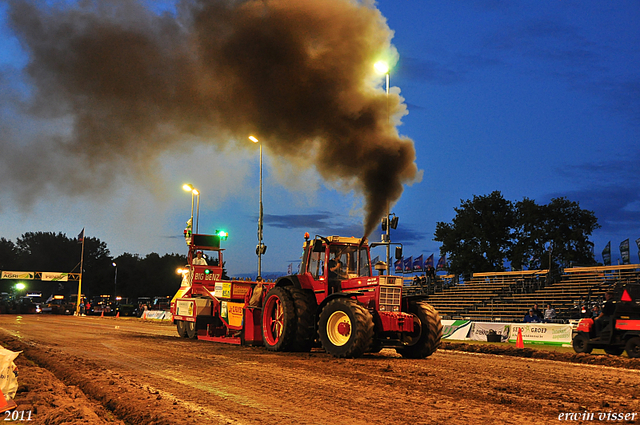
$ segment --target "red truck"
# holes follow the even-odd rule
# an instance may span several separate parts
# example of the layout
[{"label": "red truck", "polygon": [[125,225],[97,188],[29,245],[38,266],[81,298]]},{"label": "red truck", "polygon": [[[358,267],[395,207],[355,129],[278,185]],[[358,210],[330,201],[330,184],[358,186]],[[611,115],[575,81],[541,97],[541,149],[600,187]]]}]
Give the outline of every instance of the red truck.
[{"label": "red truck", "polygon": [[198,250],[211,252],[207,265],[191,265],[183,275],[183,283],[171,303],[171,310],[179,335],[190,338],[247,345],[263,345],[270,351],[308,351],[319,346],[336,357],[357,357],[369,352],[377,352],[386,347],[393,348],[405,358],[423,358],[433,354],[440,344],[443,329],[437,310],[425,302],[425,295],[403,293],[403,280],[401,276],[374,275],[371,267],[369,245],[366,238],[333,236],[310,239],[306,234],[299,273],[279,278],[275,283],[222,279],[223,254],[218,236],[194,234],[188,256],[190,265]]}]

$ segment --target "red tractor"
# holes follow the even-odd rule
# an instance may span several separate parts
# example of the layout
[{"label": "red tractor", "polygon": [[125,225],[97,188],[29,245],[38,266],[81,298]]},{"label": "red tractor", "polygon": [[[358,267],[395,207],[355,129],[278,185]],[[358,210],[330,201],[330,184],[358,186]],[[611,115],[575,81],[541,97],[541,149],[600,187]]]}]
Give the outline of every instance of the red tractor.
[{"label": "red tractor", "polygon": [[[429,356],[439,347],[442,334],[442,325],[438,312],[424,301],[425,296],[403,294],[403,277],[372,274],[369,247],[365,238],[331,236],[326,238],[317,236],[311,241],[306,235],[299,273],[278,279],[275,283],[220,280],[219,271],[209,271],[211,278],[208,282],[205,266],[193,266],[193,276],[189,286],[184,285],[171,303],[179,334],[194,338],[242,344],[263,345],[270,351],[295,351],[306,352],[319,345],[335,357],[357,357],[368,352],[377,352],[386,347],[394,348],[405,358],[423,358]],[[193,242],[191,250],[198,249],[198,244]],[[217,252],[221,255],[218,244]]]},{"label": "red tractor", "polygon": [[615,307],[613,314],[611,314],[609,322],[599,331],[593,319],[588,318],[580,319],[572,343],[575,353],[591,353],[594,348],[604,349],[607,354],[619,355],[626,351],[629,358],[640,358],[640,283],[618,283],[613,290],[613,300]]}]

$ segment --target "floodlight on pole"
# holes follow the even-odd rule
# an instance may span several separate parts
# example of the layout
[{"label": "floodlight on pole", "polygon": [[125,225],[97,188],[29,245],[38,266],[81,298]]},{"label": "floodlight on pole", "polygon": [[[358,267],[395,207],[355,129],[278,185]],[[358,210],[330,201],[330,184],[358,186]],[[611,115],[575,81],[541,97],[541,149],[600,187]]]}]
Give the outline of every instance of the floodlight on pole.
[{"label": "floodlight on pole", "polygon": [[261,277],[261,256],[266,252],[266,248],[263,244],[263,200],[262,191],[263,183],[262,185],[263,171],[262,148],[262,144],[259,139],[251,135],[252,136],[247,137],[254,143],[259,144],[260,169],[259,184],[259,211],[258,234],[258,239],[259,243],[256,249],[256,252],[258,256],[258,277]]},{"label": "floodlight on pole", "polygon": [[[199,211],[200,192],[190,184],[185,184],[181,187],[187,192],[191,192],[191,226],[193,232],[194,230],[196,234],[198,233]],[[194,214],[194,198],[197,197],[197,211],[195,227],[193,222]]]},{"label": "floodlight on pole", "polygon": [[[379,61],[374,64],[374,68],[377,73],[381,75],[385,75],[386,85],[386,101],[387,117],[387,121],[390,122],[389,104],[390,68],[387,62],[383,61]],[[386,222],[386,244],[387,242],[386,251],[386,274],[389,275],[390,273],[390,230],[391,226],[389,225],[390,215],[390,206],[389,201],[387,205]]]}]

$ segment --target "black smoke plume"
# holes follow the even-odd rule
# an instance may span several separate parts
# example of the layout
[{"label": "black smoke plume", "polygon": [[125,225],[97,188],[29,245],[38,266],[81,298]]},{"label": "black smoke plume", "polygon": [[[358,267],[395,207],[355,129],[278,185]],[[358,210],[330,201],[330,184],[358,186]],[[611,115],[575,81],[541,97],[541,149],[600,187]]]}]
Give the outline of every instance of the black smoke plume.
[{"label": "black smoke plume", "polygon": [[[348,0],[187,0],[178,2],[174,11],[159,13],[147,9],[154,2],[130,1],[83,0],[71,5],[46,6],[42,1],[14,0],[10,3],[10,23],[30,59],[25,69],[32,92],[27,104],[29,113],[41,119],[60,120],[70,128],[54,135],[42,131],[36,135],[38,156],[29,155],[30,166],[35,170],[28,177],[31,188],[49,185],[61,192],[80,193],[96,189],[126,170],[146,174],[159,154],[192,143],[215,143],[221,146],[246,145],[249,133],[265,141],[265,149],[294,163],[310,159],[323,179],[362,193],[365,200],[365,234],[370,234],[389,206],[400,198],[404,185],[419,179],[412,140],[399,136],[393,121],[406,112],[399,94],[386,95],[373,71],[372,63],[393,49],[390,43],[393,33],[373,3]],[[3,179],[16,174],[6,171],[26,165],[19,160],[25,152],[4,142],[0,148],[5,168]],[[69,162],[62,172],[57,165],[61,158]],[[3,131],[0,136],[9,141],[11,131]],[[82,161],[83,167],[69,167]]]}]

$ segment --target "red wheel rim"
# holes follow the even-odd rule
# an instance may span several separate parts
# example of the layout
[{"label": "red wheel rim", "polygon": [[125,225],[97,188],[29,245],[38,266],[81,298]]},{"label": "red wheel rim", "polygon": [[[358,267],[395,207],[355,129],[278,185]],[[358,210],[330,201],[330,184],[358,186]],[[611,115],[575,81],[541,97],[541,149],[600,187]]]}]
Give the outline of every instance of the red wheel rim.
[{"label": "red wheel rim", "polygon": [[267,301],[265,307],[265,312],[263,320],[263,331],[266,341],[269,345],[275,345],[279,340],[282,334],[284,323],[283,319],[284,317],[282,305],[281,301],[278,296],[272,296]]}]

